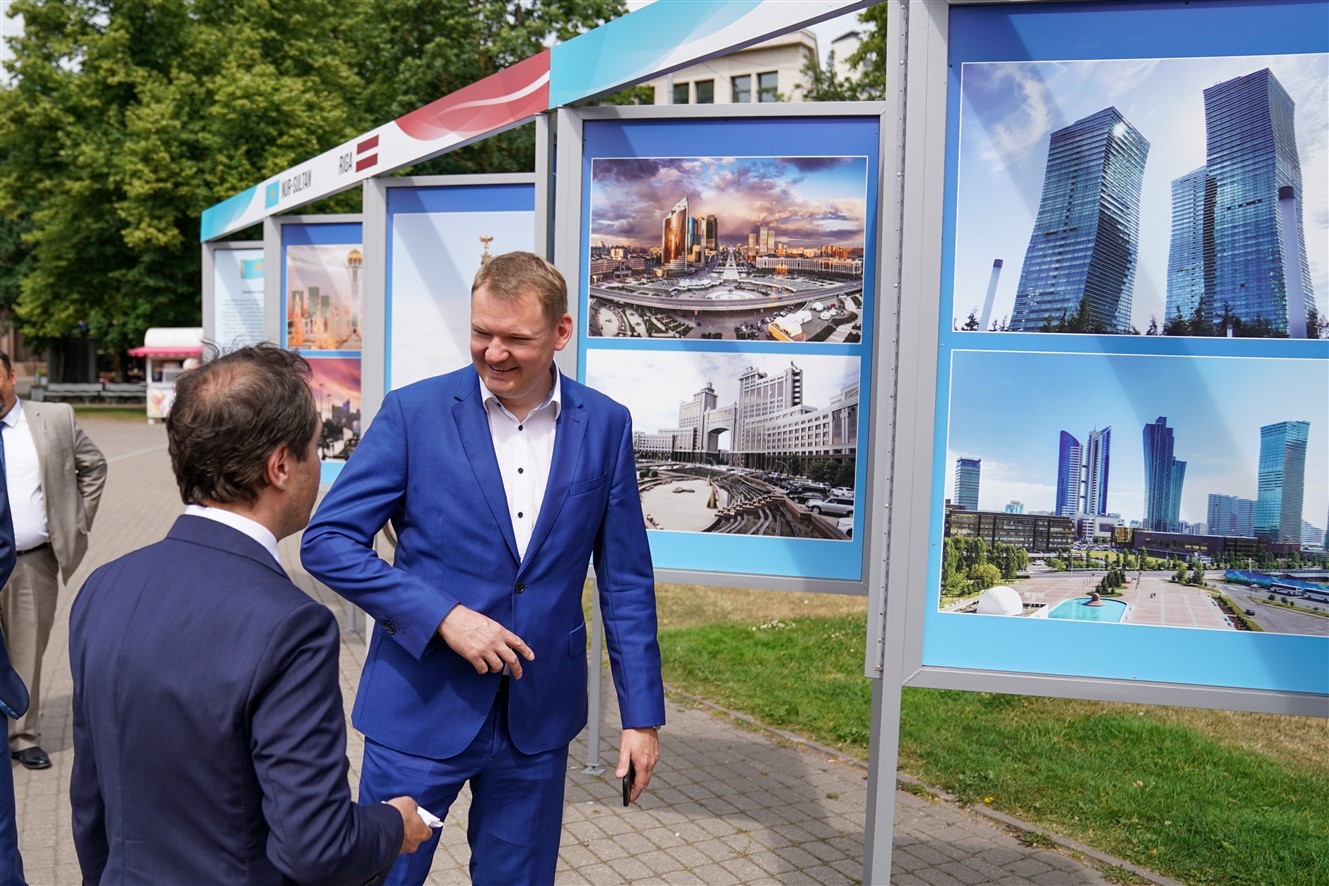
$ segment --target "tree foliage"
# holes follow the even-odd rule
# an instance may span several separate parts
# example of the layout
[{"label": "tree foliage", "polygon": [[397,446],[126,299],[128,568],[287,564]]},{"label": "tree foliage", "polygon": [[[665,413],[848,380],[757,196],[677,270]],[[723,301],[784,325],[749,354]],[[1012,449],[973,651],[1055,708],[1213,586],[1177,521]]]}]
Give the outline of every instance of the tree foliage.
[{"label": "tree foliage", "polygon": [[[15,0],[10,11],[24,20],[23,34],[10,38],[9,85],[0,87],[0,307],[9,308],[17,326],[37,347],[69,335],[89,335],[116,349],[138,344],[147,326],[198,325],[200,304],[199,220],[203,210],[282,170],[526,57],[623,12],[621,0],[471,0],[279,0]],[[497,172],[533,169],[533,135],[527,127],[462,151],[418,172]]]},{"label": "tree foliage", "polygon": [[880,100],[886,97],[886,59],[887,3],[883,2],[862,10],[857,19],[862,26],[859,46],[845,59],[852,73],[842,77],[837,70],[834,51],[828,52],[825,64],[820,66],[815,59],[807,59],[802,72],[807,85],[801,89],[803,100],[810,101]]}]

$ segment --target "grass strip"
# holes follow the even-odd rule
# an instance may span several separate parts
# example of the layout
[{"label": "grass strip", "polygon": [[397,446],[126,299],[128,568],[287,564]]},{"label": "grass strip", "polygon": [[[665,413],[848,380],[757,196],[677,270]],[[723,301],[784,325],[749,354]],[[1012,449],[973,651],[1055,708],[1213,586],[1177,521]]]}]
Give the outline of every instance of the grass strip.
[{"label": "grass strip", "polygon": [[[1264,744],[1228,712],[1186,712],[1181,709],[996,694],[905,688],[902,710],[900,769],[973,804],[983,804],[1190,884],[1316,884],[1329,877],[1329,765],[1314,751],[1324,722],[1287,717],[1292,742],[1307,729],[1309,760],[1286,742]],[[864,757],[869,737],[870,682],[862,676],[866,628],[862,614],[836,616],[778,617],[763,621],[734,621],[661,628],[667,683],[780,728]]]}]

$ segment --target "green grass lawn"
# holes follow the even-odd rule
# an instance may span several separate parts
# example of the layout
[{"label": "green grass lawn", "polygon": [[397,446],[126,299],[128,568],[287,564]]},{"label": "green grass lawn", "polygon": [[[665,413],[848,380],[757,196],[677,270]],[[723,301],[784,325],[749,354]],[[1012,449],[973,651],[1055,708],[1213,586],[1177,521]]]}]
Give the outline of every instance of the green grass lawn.
[{"label": "green grass lawn", "polygon": [[92,417],[119,420],[129,420],[146,421],[146,407],[142,404],[135,406],[95,404],[77,404],[72,404],[77,417],[84,418]]},{"label": "green grass lawn", "polygon": [[[1189,884],[1329,884],[1329,725],[1324,720],[993,694],[905,688],[902,711],[900,769],[967,802],[984,804]],[[864,758],[869,738],[869,681],[862,676],[867,608],[861,599],[671,586],[660,587],[661,638],[667,685]]]}]

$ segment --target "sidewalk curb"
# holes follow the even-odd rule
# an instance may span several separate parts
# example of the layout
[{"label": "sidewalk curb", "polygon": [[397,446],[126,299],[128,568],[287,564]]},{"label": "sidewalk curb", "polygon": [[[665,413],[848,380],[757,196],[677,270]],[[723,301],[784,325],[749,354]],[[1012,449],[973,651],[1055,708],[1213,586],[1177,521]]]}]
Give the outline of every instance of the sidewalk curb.
[{"label": "sidewalk curb", "polygon": [[[924,789],[931,798],[944,802],[962,811],[994,822],[1011,831],[1039,835],[1063,851],[1091,859],[1100,870],[1117,869],[1127,871],[1154,886],[1187,886],[1182,883],[1096,849],[1032,823],[1024,821],[989,807],[962,803],[953,795],[910,775],[896,771],[897,790],[909,791],[910,786]],[[817,753],[843,765],[860,770],[866,778],[870,770],[865,762],[814,740],[767,725],[743,713],[729,709],[681,690],[666,685],[666,693],[670,697],[734,721],[751,730],[769,734],[781,740]]]}]

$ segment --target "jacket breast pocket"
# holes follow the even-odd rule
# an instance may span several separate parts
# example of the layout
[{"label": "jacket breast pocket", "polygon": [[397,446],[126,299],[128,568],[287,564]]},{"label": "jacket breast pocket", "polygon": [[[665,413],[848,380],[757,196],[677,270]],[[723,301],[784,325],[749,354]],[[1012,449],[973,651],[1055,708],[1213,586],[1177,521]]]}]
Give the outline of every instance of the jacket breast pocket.
[{"label": "jacket breast pocket", "polygon": [[568,634],[568,655],[574,657],[580,656],[584,657],[587,653],[587,643],[586,624],[582,623]]},{"label": "jacket breast pocket", "polygon": [[604,474],[588,480],[578,481],[569,485],[568,497],[572,498],[597,492],[606,486],[608,478],[608,474]]}]

